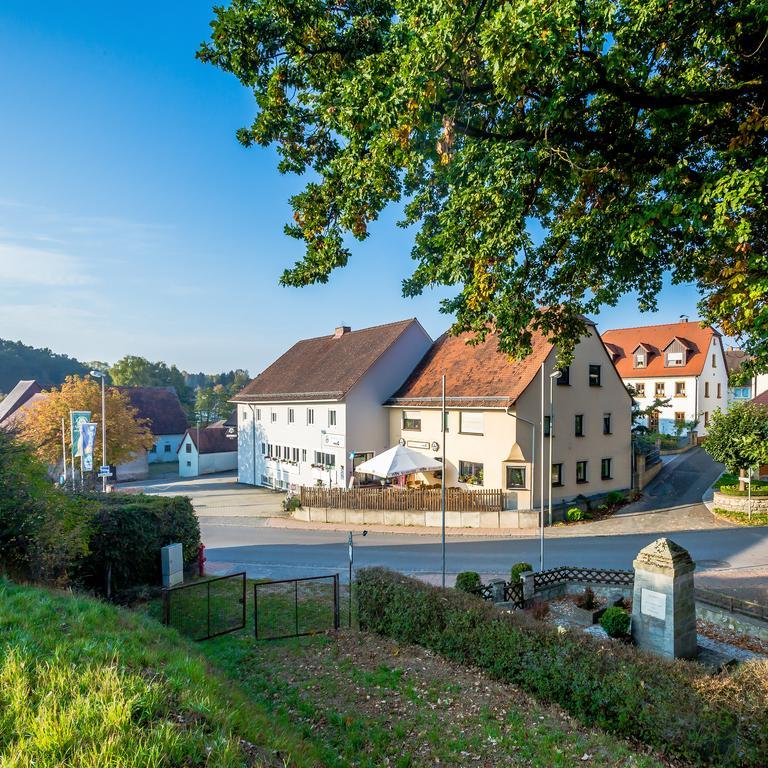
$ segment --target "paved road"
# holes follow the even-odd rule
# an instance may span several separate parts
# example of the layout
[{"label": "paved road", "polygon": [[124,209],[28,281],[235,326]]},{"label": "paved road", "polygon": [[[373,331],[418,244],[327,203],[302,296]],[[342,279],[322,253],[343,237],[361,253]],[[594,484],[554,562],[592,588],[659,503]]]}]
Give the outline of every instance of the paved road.
[{"label": "paved road", "polygon": [[701,448],[694,448],[676,458],[664,467],[658,475],[643,492],[643,499],[624,508],[620,514],[628,514],[651,511],[685,505],[692,505],[700,503],[704,493],[724,470],[724,466],[716,462]]}]

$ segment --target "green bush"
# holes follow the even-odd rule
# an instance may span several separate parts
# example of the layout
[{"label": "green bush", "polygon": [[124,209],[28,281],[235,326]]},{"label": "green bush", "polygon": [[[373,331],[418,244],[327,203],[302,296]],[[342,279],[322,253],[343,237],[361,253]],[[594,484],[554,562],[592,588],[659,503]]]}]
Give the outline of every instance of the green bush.
[{"label": "green bush", "polygon": [[583,520],[584,514],[580,507],[575,506],[570,508],[566,512],[566,520],[570,522],[577,522]]},{"label": "green bush", "polygon": [[524,572],[534,570],[531,564],[524,562],[520,562],[513,565],[510,572],[510,582],[514,584],[522,582],[521,575]]},{"label": "green bush", "polygon": [[284,511],[291,512],[297,509],[301,508],[301,502],[299,496],[290,496],[282,501],[282,507]]},{"label": "green bush", "polygon": [[620,607],[612,606],[607,609],[600,619],[600,624],[610,637],[617,638],[622,638],[628,636],[630,625],[630,617],[626,610]]},{"label": "green bush", "polygon": [[764,765],[768,742],[768,720],[765,715],[768,698],[768,661],[748,662],[715,676],[696,663],[666,660],[622,644],[606,646],[582,632],[570,629],[560,633],[556,627],[533,620],[522,612],[500,613],[492,605],[456,591],[446,591],[383,569],[364,569],[357,573],[360,629],[392,637],[403,643],[417,643],[462,664],[483,668],[491,676],[522,688],[546,702],[555,702],[590,727],[598,727],[663,750],[668,755],[700,765],[716,765],[722,768],[756,768]]},{"label": "green bush", "polygon": [[625,498],[624,494],[619,491],[612,491],[607,494],[605,498],[605,502],[609,505],[614,506],[619,504],[623,502]]},{"label": "green bush", "polygon": [[768,525],[768,514],[755,512],[750,517],[747,512],[741,512],[730,510],[715,508],[714,513],[719,516],[741,525],[754,526],[764,526]]},{"label": "green bush", "polygon": [[81,563],[78,575],[84,584],[99,591],[105,591],[109,574],[113,593],[143,584],[158,585],[162,579],[160,549],[167,544],[180,542],[183,546],[184,561],[188,565],[195,560],[200,542],[200,533],[198,521],[189,498],[126,494],[118,493],[88,497],[97,508],[91,522],[92,534],[89,544],[90,553]]},{"label": "green bush", "polygon": [[458,574],[456,578],[455,588],[460,591],[469,592],[481,586],[481,581],[480,576],[477,572],[465,571]]},{"label": "green bush", "polygon": [[764,497],[768,496],[768,485],[764,484],[759,484],[753,480],[753,486],[751,492],[746,488],[743,491],[739,489],[738,483],[734,485],[721,485],[719,488],[719,492],[727,496],[742,497],[746,497],[750,496],[757,497]]}]

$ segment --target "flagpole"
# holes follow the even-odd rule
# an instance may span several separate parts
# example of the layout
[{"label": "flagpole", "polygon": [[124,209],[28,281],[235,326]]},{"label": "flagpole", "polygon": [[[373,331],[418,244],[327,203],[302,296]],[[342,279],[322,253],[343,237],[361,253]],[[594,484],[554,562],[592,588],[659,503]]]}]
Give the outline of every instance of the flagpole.
[{"label": "flagpole", "polygon": [[65,436],[65,419],[66,418],[62,417],[61,422],[62,446],[63,472],[64,485],[66,488],[67,474],[66,447]]},{"label": "flagpole", "polygon": [[442,556],[442,587],[445,588],[446,568],[446,543],[445,538],[446,516],[446,474],[447,470],[446,451],[446,378],[443,374],[442,381],[441,416],[442,422],[441,428],[442,434],[442,454],[443,464],[441,476],[441,534]]},{"label": "flagpole", "polygon": [[[544,446],[544,419],[545,383],[544,381],[545,367],[544,361],[541,365],[541,428],[540,465],[541,463],[540,476],[541,480],[540,487],[540,573],[544,568],[544,481],[545,477]],[[550,420],[550,434],[552,427],[551,418]]]}]

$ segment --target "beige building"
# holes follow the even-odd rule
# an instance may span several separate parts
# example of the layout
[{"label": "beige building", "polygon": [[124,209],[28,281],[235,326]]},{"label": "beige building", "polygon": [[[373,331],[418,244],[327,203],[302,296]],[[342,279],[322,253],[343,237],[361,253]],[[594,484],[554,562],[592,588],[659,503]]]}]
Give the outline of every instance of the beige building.
[{"label": "beige building", "polygon": [[[469,489],[505,489],[507,509],[532,509],[540,504],[542,484],[542,442],[545,467],[549,466],[550,439],[552,452],[553,504],[581,495],[589,497],[631,487],[631,400],[593,324],[589,324],[590,334],[577,345],[573,362],[553,382],[553,427],[550,436],[549,381],[555,370],[556,348],[539,334],[534,334],[532,354],[518,362],[497,351],[497,339],[491,336],[478,345],[468,346],[466,336],[440,336],[403,386],[388,401],[391,440],[439,457],[441,453],[441,378],[446,375],[446,484]],[[427,473],[416,479],[430,485],[439,483],[439,474]],[[542,426],[542,364],[544,384],[544,422]],[[549,480],[545,471],[543,484],[546,500]]]}]

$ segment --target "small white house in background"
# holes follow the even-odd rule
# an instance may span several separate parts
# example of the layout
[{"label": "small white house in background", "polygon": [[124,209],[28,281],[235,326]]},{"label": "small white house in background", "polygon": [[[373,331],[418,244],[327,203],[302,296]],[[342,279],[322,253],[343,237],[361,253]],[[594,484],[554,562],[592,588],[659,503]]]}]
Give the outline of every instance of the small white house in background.
[{"label": "small white house in background", "polygon": [[190,477],[233,470],[237,468],[237,430],[235,426],[227,426],[223,420],[204,428],[190,427],[184,435],[178,449],[179,475],[183,477]]},{"label": "small white house in background", "polygon": [[[759,396],[768,390],[768,372],[752,376],[749,380],[741,383],[729,385],[728,395],[729,403],[745,402]],[[746,352],[730,345],[725,351],[725,355],[728,369],[729,377],[739,372],[742,366],[750,358]]]},{"label": "small white house in background", "polygon": [[388,415],[382,404],[406,379],[431,346],[431,339],[416,318],[354,331],[346,326],[337,327],[333,334],[299,341],[245,387],[232,401],[237,407],[238,441],[238,481],[247,484],[285,489],[318,485],[346,487],[355,467],[390,447]]},{"label": "small white house in background", "polygon": [[675,434],[679,425],[692,422],[699,438],[705,435],[714,410],[728,408],[728,371],[721,335],[711,327],[685,321],[677,323],[611,330],[602,333],[603,341],[624,383],[633,387],[640,409],[649,406],[656,398],[671,401],[668,406],[658,410],[645,424],[652,433]]}]

